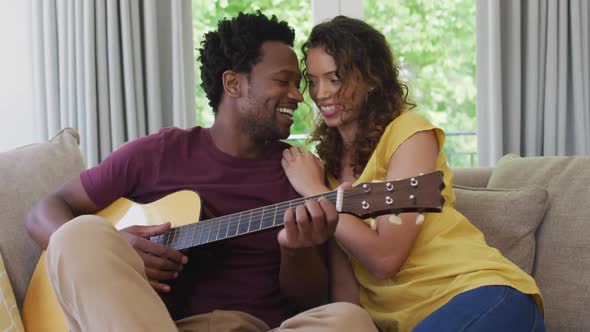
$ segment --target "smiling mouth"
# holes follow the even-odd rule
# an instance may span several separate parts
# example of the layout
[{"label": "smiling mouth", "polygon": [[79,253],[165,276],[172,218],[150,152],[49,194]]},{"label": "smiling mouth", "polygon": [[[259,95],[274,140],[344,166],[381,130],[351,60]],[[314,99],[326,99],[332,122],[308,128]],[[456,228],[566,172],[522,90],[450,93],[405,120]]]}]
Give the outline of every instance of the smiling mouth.
[{"label": "smiling mouth", "polygon": [[335,111],[335,109],[336,109],[334,105],[329,105],[331,106],[320,106],[320,110],[323,112],[327,113],[331,113]]},{"label": "smiling mouth", "polygon": [[293,117],[294,111],[293,109],[282,107],[277,108],[277,110],[278,112],[287,116],[291,118]]},{"label": "smiling mouth", "polygon": [[319,106],[319,109],[321,113],[325,116],[331,116],[337,113],[337,109],[336,105],[328,105],[326,106]]}]

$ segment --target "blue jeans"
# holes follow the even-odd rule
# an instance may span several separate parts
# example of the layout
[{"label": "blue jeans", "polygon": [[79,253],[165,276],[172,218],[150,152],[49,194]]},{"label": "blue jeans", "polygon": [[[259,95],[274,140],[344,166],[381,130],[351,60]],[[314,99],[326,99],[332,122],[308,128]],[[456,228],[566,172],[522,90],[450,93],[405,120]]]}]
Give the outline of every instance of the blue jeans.
[{"label": "blue jeans", "polygon": [[513,288],[506,286],[484,286],[460,294],[428,316],[413,329],[414,332],[437,331],[476,331],[480,332],[491,331],[525,331],[544,332],[545,328],[543,317],[536,303],[531,295],[524,294]]}]

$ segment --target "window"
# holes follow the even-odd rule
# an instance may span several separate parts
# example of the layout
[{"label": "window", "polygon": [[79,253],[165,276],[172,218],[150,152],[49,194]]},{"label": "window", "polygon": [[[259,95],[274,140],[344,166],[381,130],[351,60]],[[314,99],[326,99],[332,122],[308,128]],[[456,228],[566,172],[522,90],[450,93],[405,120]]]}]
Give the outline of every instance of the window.
[{"label": "window", "polygon": [[382,32],[392,47],[396,61],[400,67],[401,77],[410,87],[410,97],[417,105],[416,111],[426,116],[436,125],[444,129],[447,134],[445,149],[449,164],[454,167],[470,167],[475,165],[477,158],[476,123],[475,38],[475,0],[440,0],[436,1],[424,0],[365,0],[364,20]]},{"label": "window", "polygon": [[[261,0],[257,1],[193,0],[193,26],[196,52],[195,57],[204,33],[214,28],[220,18],[235,16],[240,11],[251,12],[259,9],[267,15],[275,15],[294,27],[296,34],[295,49],[301,59],[301,46],[315,22],[341,14],[363,19],[383,33],[391,45],[401,70],[401,77],[410,87],[410,98],[418,105],[416,111],[426,116],[436,125],[444,129],[447,134],[445,149],[449,164],[454,167],[466,167],[475,166],[477,161],[476,121],[475,44],[475,1],[471,0],[304,0]],[[296,137],[305,137],[313,128],[313,115],[310,108],[302,103],[295,115],[295,122],[291,133]],[[197,61],[196,76],[197,116],[198,124],[207,126],[212,123],[213,116],[200,85],[200,69]],[[305,140],[291,140],[293,144],[300,145]],[[306,92],[305,98],[308,105],[312,105]]]}]

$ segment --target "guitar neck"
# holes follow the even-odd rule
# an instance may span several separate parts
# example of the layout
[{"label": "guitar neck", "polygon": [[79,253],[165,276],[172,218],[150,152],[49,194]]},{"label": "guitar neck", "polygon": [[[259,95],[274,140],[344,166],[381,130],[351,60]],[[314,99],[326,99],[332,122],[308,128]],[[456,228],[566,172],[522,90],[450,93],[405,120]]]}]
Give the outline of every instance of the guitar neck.
[{"label": "guitar neck", "polygon": [[151,241],[171,247],[177,250],[185,250],[194,247],[272,228],[278,227],[284,224],[284,213],[289,208],[304,204],[306,200],[323,197],[331,202],[338,207],[338,190],[317,195],[288,201],[287,201],[263,207],[205,220],[171,229],[170,231],[160,235],[150,237]]}]

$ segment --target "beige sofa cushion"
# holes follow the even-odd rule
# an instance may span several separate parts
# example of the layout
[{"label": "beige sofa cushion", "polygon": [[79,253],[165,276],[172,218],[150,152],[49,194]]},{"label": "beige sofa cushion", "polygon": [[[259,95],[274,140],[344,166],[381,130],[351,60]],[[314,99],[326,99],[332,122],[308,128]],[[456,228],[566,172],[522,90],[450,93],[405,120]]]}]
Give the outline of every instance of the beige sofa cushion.
[{"label": "beige sofa cushion", "polygon": [[468,218],[484,235],[488,244],[500,250],[502,254],[524,270],[531,274],[535,253],[535,233],[544,215],[548,195],[545,189],[535,186],[530,186],[512,190],[473,188],[455,185],[454,190],[457,198],[456,209]]},{"label": "beige sofa cushion", "polygon": [[72,129],[65,129],[49,142],[30,145],[6,152],[0,153],[0,249],[3,254],[5,265],[20,309],[28,283],[40,253],[40,249],[29,236],[24,225],[28,211],[40,198],[50,192],[55,190],[67,180],[78,174],[84,169],[84,163],[78,146],[79,140],[78,134]]},{"label": "beige sofa cushion", "polygon": [[590,206],[590,157],[533,157],[523,158],[513,155],[508,155],[500,160],[488,183],[488,188],[517,188],[529,185],[537,185],[548,189],[549,199],[547,210],[537,235],[537,244],[536,257],[533,269],[533,275],[537,281],[544,298],[547,327],[547,331],[590,331],[590,321],[586,318],[590,300],[590,217],[586,208]]}]

